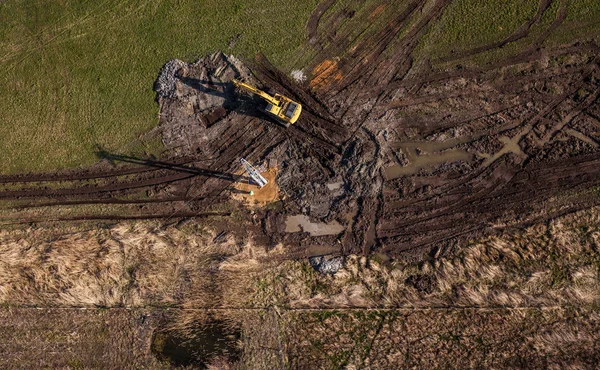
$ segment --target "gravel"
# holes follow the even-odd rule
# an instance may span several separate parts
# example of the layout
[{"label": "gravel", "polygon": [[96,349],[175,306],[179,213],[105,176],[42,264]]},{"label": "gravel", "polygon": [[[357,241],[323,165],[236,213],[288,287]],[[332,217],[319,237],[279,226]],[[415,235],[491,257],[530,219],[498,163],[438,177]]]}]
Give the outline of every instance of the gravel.
[{"label": "gravel", "polygon": [[309,257],[309,262],[314,269],[318,272],[325,275],[332,275],[336,273],[339,269],[343,267],[343,256],[338,256],[326,255],[324,256],[317,256]]},{"label": "gravel", "polygon": [[176,95],[176,91],[177,73],[182,67],[186,66],[186,63],[178,59],[174,59],[166,63],[161,70],[158,78],[155,83],[155,90],[160,98],[174,98]]}]

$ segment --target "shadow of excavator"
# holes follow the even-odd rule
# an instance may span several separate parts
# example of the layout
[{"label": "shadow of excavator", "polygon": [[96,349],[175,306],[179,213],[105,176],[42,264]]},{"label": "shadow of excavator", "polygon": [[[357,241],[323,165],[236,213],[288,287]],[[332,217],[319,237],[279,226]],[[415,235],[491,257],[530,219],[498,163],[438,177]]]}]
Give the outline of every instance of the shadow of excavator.
[{"label": "shadow of excavator", "polygon": [[142,166],[153,167],[159,169],[165,169],[179,172],[188,173],[192,175],[216,178],[226,181],[233,182],[246,183],[251,180],[249,177],[230,173],[200,168],[188,165],[172,163],[158,160],[151,158],[140,158],[132,156],[111,153],[102,149],[97,149],[95,153],[98,158],[108,160],[111,164],[115,164],[115,162],[122,162],[134,164]]},{"label": "shadow of excavator", "polygon": [[189,87],[204,93],[222,98],[227,101],[225,102],[235,100],[235,92],[233,84],[229,82],[216,82],[204,80],[197,79],[189,77],[182,77],[178,76],[178,78],[181,82]]},{"label": "shadow of excavator", "polygon": [[251,94],[236,93],[236,89],[232,82],[216,82],[188,77],[178,76],[177,78],[184,84],[200,92],[218,97],[224,99],[222,107],[228,111],[235,111],[246,116],[256,117],[280,125],[280,123],[264,112],[268,103],[258,96]]}]

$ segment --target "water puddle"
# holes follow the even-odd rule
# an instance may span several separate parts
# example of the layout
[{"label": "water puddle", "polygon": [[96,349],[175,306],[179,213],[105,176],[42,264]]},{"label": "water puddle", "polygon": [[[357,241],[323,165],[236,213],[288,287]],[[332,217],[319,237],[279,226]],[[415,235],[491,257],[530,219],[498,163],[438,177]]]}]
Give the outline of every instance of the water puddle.
[{"label": "water puddle", "polygon": [[531,127],[527,127],[518,134],[512,138],[506,136],[502,136],[498,139],[505,145],[502,149],[488,158],[483,164],[484,168],[488,166],[494,162],[502,156],[509,153],[513,153],[520,156],[525,156],[521,149],[519,144],[523,137],[530,131]]},{"label": "water puddle", "polygon": [[289,233],[300,232],[308,232],[312,236],[336,235],[343,231],[344,227],[336,221],[329,223],[315,223],[311,222],[308,216],[302,215],[297,215],[293,216],[288,216],[286,223],[286,227],[285,231]]},{"label": "water puddle", "polygon": [[313,256],[317,256],[335,254],[341,253],[341,246],[342,245],[339,244],[335,245],[313,245],[309,246],[306,250],[307,251],[307,255]]},{"label": "water puddle", "polygon": [[417,155],[415,151],[407,148],[407,157],[409,158],[410,164],[406,166],[394,165],[385,169],[385,175],[388,180],[392,180],[402,176],[411,175],[416,173],[422,169],[430,169],[438,165],[445,163],[463,160],[470,160],[473,156],[471,153],[457,149],[444,151],[443,153],[437,154]]},{"label": "water puddle", "polygon": [[595,147],[599,147],[599,145],[597,141],[589,137],[578,131],[573,129],[568,128],[564,131],[568,134]]},{"label": "water puddle", "polygon": [[329,183],[325,185],[328,187],[328,189],[332,191],[340,189],[342,186],[343,182],[339,181],[341,182]]}]

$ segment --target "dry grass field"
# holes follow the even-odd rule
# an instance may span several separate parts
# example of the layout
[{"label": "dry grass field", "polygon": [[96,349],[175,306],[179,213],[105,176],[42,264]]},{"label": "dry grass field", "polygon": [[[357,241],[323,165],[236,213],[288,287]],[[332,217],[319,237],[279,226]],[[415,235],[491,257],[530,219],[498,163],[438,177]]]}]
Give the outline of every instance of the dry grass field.
[{"label": "dry grass field", "polygon": [[151,312],[144,310],[127,310],[123,309],[101,310],[26,309],[12,308],[5,308],[0,311],[0,367],[4,369],[23,369],[42,368],[65,369],[114,369],[123,367],[136,368],[169,369],[168,364],[160,363],[148,350],[152,337],[152,331],[155,326]]},{"label": "dry grass field", "polygon": [[[343,269],[333,276],[318,275],[307,262],[281,260],[287,251],[281,246],[267,252],[247,240],[228,236],[213,244],[215,233],[196,224],[165,228],[157,223],[120,224],[101,230],[62,230],[58,236],[55,230],[40,228],[2,234],[0,244],[4,258],[0,262],[0,295],[5,319],[1,335],[25,336],[36,347],[52,346],[59,348],[75,341],[53,320],[28,320],[29,315],[47,315],[31,307],[63,307],[51,312],[59,320],[83,320],[71,330],[78,339],[70,352],[85,367],[100,367],[96,356],[84,356],[82,350],[109,351],[114,341],[100,340],[102,336],[130,336],[145,360],[149,361],[152,331],[194,339],[202,322],[218,320],[238,330],[241,355],[235,359],[236,367],[253,368],[251,364],[262,363],[261,368],[279,367],[282,361],[288,368],[384,368],[388,366],[447,367],[450,363],[468,367],[588,367],[599,354],[600,262],[597,251],[600,235],[600,219],[597,208],[519,232],[473,242],[451,255],[416,264],[383,261],[376,255],[371,258],[349,256]],[[20,342],[13,342],[6,350],[13,358],[23,351]],[[151,325],[134,318],[142,309],[152,313]],[[96,329],[98,315],[111,325],[108,329]],[[20,357],[27,365],[32,358]],[[94,334],[96,330],[106,330],[106,334]]]}]

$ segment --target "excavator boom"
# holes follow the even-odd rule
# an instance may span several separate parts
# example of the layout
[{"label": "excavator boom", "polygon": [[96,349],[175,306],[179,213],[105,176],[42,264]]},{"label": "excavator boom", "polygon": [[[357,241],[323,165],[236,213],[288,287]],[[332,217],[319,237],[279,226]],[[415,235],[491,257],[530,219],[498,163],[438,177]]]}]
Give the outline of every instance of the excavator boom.
[{"label": "excavator boom", "polygon": [[232,82],[236,87],[240,87],[254,94],[259,96],[271,104],[278,105],[279,103],[274,97],[266,93],[265,92],[245,83],[235,79],[232,79]]}]

